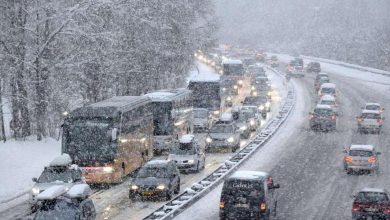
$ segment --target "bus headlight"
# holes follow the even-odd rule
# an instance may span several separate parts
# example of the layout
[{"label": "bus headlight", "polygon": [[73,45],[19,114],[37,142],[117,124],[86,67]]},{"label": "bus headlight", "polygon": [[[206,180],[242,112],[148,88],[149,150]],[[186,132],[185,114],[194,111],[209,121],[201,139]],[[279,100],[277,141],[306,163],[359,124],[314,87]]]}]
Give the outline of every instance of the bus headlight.
[{"label": "bus headlight", "polygon": [[207,143],[211,143],[212,141],[213,140],[209,137],[207,137],[206,140]]},{"label": "bus headlight", "polygon": [[139,187],[136,185],[131,185],[131,189],[133,190],[137,190]]},{"label": "bus headlight", "polygon": [[114,172],[114,168],[112,167],[103,167],[103,172],[107,173],[111,173]]},{"label": "bus headlight", "polygon": [[31,191],[32,192],[32,196],[33,194],[34,196],[39,194],[40,191],[38,187],[33,187]]},{"label": "bus headlight", "polygon": [[157,186],[157,189],[162,190],[166,189],[165,188],[165,185],[163,184],[161,184]]},{"label": "bus headlight", "polygon": [[227,142],[231,143],[234,142],[234,138],[232,137],[231,137],[227,139]]},{"label": "bus headlight", "polygon": [[238,83],[240,85],[244,84],[243,83],[243,80],[239,80]]}]

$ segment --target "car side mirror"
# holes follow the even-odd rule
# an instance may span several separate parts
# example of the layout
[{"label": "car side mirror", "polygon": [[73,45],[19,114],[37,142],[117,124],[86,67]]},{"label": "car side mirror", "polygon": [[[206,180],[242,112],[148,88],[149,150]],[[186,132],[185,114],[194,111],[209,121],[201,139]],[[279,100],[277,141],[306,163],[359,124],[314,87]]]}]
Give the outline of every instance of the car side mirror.
[{"label": "car side mirror", "polygon": [[38,179],[35,177],[33,177],[32,180],[34,182],[38,182]]}]

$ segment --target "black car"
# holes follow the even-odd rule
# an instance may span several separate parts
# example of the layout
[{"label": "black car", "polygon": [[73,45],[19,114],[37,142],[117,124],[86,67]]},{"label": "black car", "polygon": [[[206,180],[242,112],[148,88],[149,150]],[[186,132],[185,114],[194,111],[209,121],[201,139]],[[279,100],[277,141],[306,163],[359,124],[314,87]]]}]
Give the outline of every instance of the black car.
[{"label": "black car", "polygon": [[321,72],[321,66],[319,62],[310,62],[309,64],[308,62],[307,69],[306,68],[307,72],[312,72],[317,73]]},{"label": "black car", "polygon": [[388,191],[386,189],[378,188],[364,188],[352,197],[354,198],[352,206],[352,219],[390,219],[390,199]]},{"label": "black car", "polygon": [[270,103],[267,97],[267,96],[262,95],[264,96],[257,95],[259,96],[251,96],[245,97],[245,98],[242,104],[245,105],[253,106],[257,106],[259,110],[259,112],[261,112],[262,117],[265,118],[267,117],[267,112],[271,111],[270,110]]},{"label": "black car", "polygon": [[269,219],[271,214],[275,214],[277,203],[277,197],[275,189],[281,187],[277,184],[274,184],[272,178],[268,173],[259,171],[237,171],[224,182],[220,200],[220,211],[219,215],[221,220],[226,219]]},{"label": "black car", "polygon": [[178,169],[174,161],[164,160],[154,160],[150,161],[140,168],[135,177],[130,185],[129,194],[129,198],[133,200],[140,197],[162,197],[170,200],[174,194],[178,194],[180,191],[180,174]]}]

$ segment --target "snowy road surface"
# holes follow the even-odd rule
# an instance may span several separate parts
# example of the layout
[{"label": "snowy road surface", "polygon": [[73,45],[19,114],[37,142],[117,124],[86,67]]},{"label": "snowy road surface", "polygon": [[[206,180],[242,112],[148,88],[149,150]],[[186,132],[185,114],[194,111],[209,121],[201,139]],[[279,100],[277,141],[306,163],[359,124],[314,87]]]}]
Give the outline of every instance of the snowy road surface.
[{"label": "snowy road surface", "polygon": [[[380,187],[389,188],[390,182],[390,163],[387,159],[390,155],[390,150],[387,146],[390,140],[387,122],[385,122],[384,131],[381,135],[361,135],[357,133],[357,127],[355,119],[365,102],[373,101],[381,103],[388,110],[390,106],[389,97],[386,95],[389,91],[390,78],[380,77],[374,74],[365,73],[366,75],[346,73],[344,68],[333,67],[325,68],[324,73],[328,68],[331,81],[336,83],[340,91],[341,109],[342,113],[339,118],[337,131],[328,133],[316,133],[309,130],[308,123],[308,112],[312,110],[315,98],[314,89],[314,75],[309,75],[302,79],[293,79],[296,86],[297,104],[292,116],[278,132],[275,137],[240,168],[240,170],[262,170],[270,172],[274,176],[275,182],[280,183],[281,187],[278,191],[278,207],[276,219],[351,219],[351,194],[364,187]],[[360,144],[373,144],[383,154],[379,156],[380,174],[358,175],[347,175],[342,166],[343,149],[353,143]],[[185,220],[190,216],[194,219],[218,219],[219,210],[218,206],[221,189],[219,186],[174,219]],[[385,117],[389,118],[390,113],[385,111]]]}]

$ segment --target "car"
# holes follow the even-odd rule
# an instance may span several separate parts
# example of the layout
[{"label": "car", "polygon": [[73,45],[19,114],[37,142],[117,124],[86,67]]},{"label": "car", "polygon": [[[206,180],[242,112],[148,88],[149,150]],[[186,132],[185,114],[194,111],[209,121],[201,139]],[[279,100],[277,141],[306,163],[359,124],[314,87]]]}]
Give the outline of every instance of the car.
[{"label": "car", "polygon": [[224,99],[224,103],[226,104],[223,104],[227,107],[232,107],[233,105],[233,96],[229,94],[230,95],[227,95]]},{"label": "car", "polygon": [[193,111],[193,124],[194,132],[197,132],[206,131],[209,129],[211,122],[211,117],[209,114],[209,113],[208,109],[202,108],[194,108]]},{"label": "car", "polygon": [[329,75],[328,74],[323,72],[319,72],[316,76],[315,82],[318,82],[320,78],[329,78]]},{"label": "car", "polygon": [[352,145],[348,148],[350,149],[345,150],[344,163],[344,169],[347,173],[351,173],[354,171],[362,171],[360,170],[369,171],[375,171],[377,172],[379,168],[378,156],[381,152],[377,152],[373,145]]},{"label": "car", "polygon": [[248,125],[247,125],[250,131],[256,131],[257,127],[258,127],[261,125],[261,121],[259,118],[258,113],[257,113],[250,109],[248,109],[242,108],[244,109],[240,109],[239,118],[239,120],[246,121]]},{"label": "car", "polygon": [[225,148],[229,149],[233,152],[237,151],[240,147],[240,132],[234,122],[230,123],[228,123],[225,121],[217,121],[211,128],[206,138],[206,144],[205,149],[207,152],[221,150]]},{"label": "car", "polygon": [[244,139],[248,139],[250,136],[251,130],[249,118],[246,116],[253,114],[253,112],[249,110],[244,111],[240,110],[236,115],[238,116],[234,118],[235,122],[235,124],[238,128],[240,133],[240,137]]},{"label": "car", "polygon": [[176,194],[180,193],[180,175],[179,171],[175,162],[171,160],[152,160],[143,165],[132,180],[129,189],[129,196],[130,200],[135,200],[139,198],[154,198],[161,197],[169,200]]},{"label": "car", "polygon": [[326,95],[322,96],[319,102],[318,103],[318,104],[323,105],[327,105],[331,106],[331,107],[336,114],[337,116],[339,113],[339,109],[338,105],[334,96],[329,95]]},{"label": "car", "polygon": [[222,95],[225,96],[233,94],[234,95],[238,95],[238,90],[239,88],[237,84],[237,81],[233,79],[229,78],[226,78],[221,81],[221,85]]},{"label": "car", "polygon": [[41,205],[39,207],[35,213],[33,219],[36,220],[56,220],[71,219],[94,220],[96,217],[96,210],[93,201],[88,197],[92,194],[90,187],[86,184],[76,184],[69,188],[64,185],[53,185],[37,195],[37,199]]},{"label": "car", "polygon": [[366,110],[377,110],[381,112],[382,113],[385,109],[381,107],[380,103],[375,103],[369,102],[371,103],[366,103],[364,107],[361,109]]},{"label": "car", "polygon": [[276,214],[277,202],[277,194],[276,189],[280,188],[279,184],[275,184],[272,178],[268,173],[260,171],[237,171],[224,181],[221,194],[219,208],[219,218],[224,220],[225,219],[270,219],[271,215]]},{"label": "car", "polygon": [[319,97],[321,97],[325,95],[331,95],[335,97],[336,99],[337,94],[336,89],[336,85],[333,83],[323,83],[320,87],[319,91],[318,92]]},{"label": "car", "polygon": [[384,121],[385,118],[382,115],[380,111],[376,110],[362,110],[362,114],[361,115],[356,117],[357,121],[358,129],[359,134],[366,133],[375,133],[380,134],[382,130]]},{"label": "car", "polygon": [[245,98],[242,104],[244,105],[257,106],[263,118],[266,118],[267,116],[267,112],[270,112],[271,108],[271,104],[266,96],[248,96],[250,97],[245,97]]},{"label": "car", "polygon": [[315,84],[315,91],[318,92],[318,91],[324,83],[330,83],[330,79],[327,77],[320,77],[319,79]]},{"label": "car", "polygon": [[352,210],[352,219],[356,220],[359,219],[390,219],[390,199],[389,194],[387,190],[382,188],[367,188],[360,189],[353,197]]},{"label": "car", "polygon": [[269,63],[271,67],[276,68],[274,67],[279,67],[278,57],[274,55],[272,56],[271,57]]},{"label": "car", "polygon": [[29,204],[32,211],[35,211],[37,207],[37,196],[44,191],[52,186],[57,185],[63,185],[69,188],[73,186],[73,185],[85,183],[85,179],[83,178],[83,174],[81,169],[77,165],[73,164],[71,159],[68,154],[63,154],[53,159],[48,166],[44,167],[44,169],[38,178],[32,178],[34,184],[32,188],[29,193]]},{"label": "car", "polygon": [[306,70],[308,73],[312,72],[317,73],[321,72],[321,66],[319,62],[311,62],[309,63],[308,64]]},{"label": "car", "polygon": [[303,59],[299,58],[295,58],[294,60],[291,60],[287,67],[286,72],[291,76],[299,77],[303,77],[305,76],[303,66]]},{"label": "car", "polygon": [[198,172],[205,167],[205,153],[196,140],[194,135],[183,135],[174,145],[171,149],[167,159],[175,162],[179,171],[184,172]]},{"label": "car", "polygon": [[250,105],[245,105],[241,106],[239,110],[242,111],[248,111],[248,110],[252,112],[259,121],[260,121],[259,114],[260,116],[260,112],[258,107],[253,105],[252,106]]},{"label": "car", "polygon": [[337,119],[336,115],[333,110],[329,105],[320,105],[318,103],[314,109],[314,111],[309,113],[310,117],[309,123],[311,131],[312,130],[319,131],[327,131],[336,130]]}]

